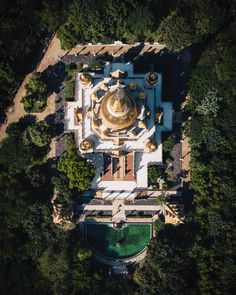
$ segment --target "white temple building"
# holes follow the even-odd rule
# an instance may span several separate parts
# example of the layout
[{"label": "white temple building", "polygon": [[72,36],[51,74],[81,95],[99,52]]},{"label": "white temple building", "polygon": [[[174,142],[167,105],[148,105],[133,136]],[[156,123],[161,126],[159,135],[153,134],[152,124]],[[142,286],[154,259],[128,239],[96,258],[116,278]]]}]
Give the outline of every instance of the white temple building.
[{"label": "white temple building", "polygon": [[81,154],[91,161],[96,167],[96,174],[91,187],[102,199],[107,197],[114,198],[135,198],[137,191],[148,189],[148,166],[152,164],[162,164],[162,142],[161,138],[162,132],[172,130],[172,102],[161,102],[162,88],[162,74],[154,72],[143,74],[137,74],[133,72],[133,63],[106,63],[103,73],[84,72],[76,74],[75,101],[66,103],[65,120],[65,132],[74,132],[77,145]]}]

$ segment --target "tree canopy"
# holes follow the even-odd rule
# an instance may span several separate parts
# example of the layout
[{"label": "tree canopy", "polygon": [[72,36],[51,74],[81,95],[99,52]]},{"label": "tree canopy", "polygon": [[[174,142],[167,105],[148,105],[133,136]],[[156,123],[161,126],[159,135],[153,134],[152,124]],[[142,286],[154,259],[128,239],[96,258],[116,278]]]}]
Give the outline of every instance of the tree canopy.
[{"label": "tree canopy", "polygon": [[91,164],[84,158],[78,155],[75,149],[70,149],[65,156],[61,158],[58,164],[58,170],[61,172],[65,173],[65,174],[68,178],[69,182],[69,186],[71,189],[75,188],[79,191],[87,190],[90,189],[92,180],[94,176],[95,172],[95,167]]}]

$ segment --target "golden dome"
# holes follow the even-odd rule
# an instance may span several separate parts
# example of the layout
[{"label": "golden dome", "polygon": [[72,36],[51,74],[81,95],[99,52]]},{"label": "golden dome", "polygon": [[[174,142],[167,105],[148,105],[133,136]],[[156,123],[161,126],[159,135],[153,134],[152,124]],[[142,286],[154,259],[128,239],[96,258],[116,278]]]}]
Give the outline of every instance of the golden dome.
[{"label": "golden dome", "polygon": [[153,140],[149,139],[146,143],[146,145],[145,146],[147,151],[149,152],[153,152],[157,149],[157,145],[156,144]]},{"label": "golden dome", "polygon": [[145,99],[146,97],[146,93],[144,92],[140,92],[139,95],[140,100],[141,99]]},{"label": "golden dome", "polygon": [[90,75],[86,73],[82,73],[80,76],[80,81],[83,85],[87,85],[91,83],[91,79]]},{"label": "golden dome", "polygon": [[138,113],[137,106],[134,98],[126,92],[120,87],[114,91],[106,94],[101,102],[100,113],[102,120],[103,124],[114,131],[115,131],[127,128],[131,126],[135,123]]},{"label": "golden dome", "polygon": [[156,73],[152,72],[151,72],[147,74],[146,78],[147,82],[151,85],[155,85],[157,83],[158,79],[158,77]]},{"label": "golden dome", "polygon": [[80,149],[83,151],[87,151],[92,149],[93,147],[92,142],[88,139],[83,140],[80,144]]},{"label": "golden dome", "polygon": [[129,84],[129,86],[131,90],[135,90],[137,88],[137,84],[133,82]]}]

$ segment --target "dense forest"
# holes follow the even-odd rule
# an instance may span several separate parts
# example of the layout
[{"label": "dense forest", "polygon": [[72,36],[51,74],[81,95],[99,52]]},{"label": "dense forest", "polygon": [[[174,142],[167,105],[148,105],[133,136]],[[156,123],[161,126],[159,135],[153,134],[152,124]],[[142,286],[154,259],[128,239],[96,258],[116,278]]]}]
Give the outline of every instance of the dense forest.
[{"label": "dense forest", "polygon": [[[54,165],[45,157],[54,131],[46,122],[30,122],[24,118],[8,127],[6,139],[1,143],[0,160],[0,293],[12,295],[35,294],[108,294],[146,295],[195,294],[236,294],[236,272],[235,255],[236,239],[235,222],[236,204],[235,200],[236,128],[236,38],[235,34],[236,16],[236,2],[232,0],[217,1],[209,0],[181,0],[177,1],[153,0],[144,1],[132,0],[119,1],[115,0],[90,1],[56,0],[0,0],[0,48],[1,52],[0,69],[0,108],[3,114],[7,106],[11,104],[18,87],[27,72],[31,71],[37,63],[41,49],[46,39],[56,32],[61,41],[62,47],[68,49],[79,43],[93,42],[109,43],[119,39],[125,42],[162,41],[170,51],[180,52],[188,48],[195,48],[195,56],[188,85],[188,100],[187,109],[192,119],[185,125],[185,131],[190,138],[191,150],[191,189],[194,195],[184,223],[176,227],[165,225],[159,222],[155,225],[157,235],[150,241],[147,257],[142,268],[131,269],[127,280],[109,277],[107,268],[94,261],[89,250],[76,230],[67,233],[52,224],[50,199],[53,193],[53,184],[63,193],[62,198],[70,202],[75,196],[74,189],[83,189],[75,182],[70,182],[73,178],[68,163],[72,159],[77,163],[78,159],[74,158],[73,149],[69,149],[68,155],[58,166],[58,172],[56,178]],[[92,173],[91,166],[88,178]]]}]

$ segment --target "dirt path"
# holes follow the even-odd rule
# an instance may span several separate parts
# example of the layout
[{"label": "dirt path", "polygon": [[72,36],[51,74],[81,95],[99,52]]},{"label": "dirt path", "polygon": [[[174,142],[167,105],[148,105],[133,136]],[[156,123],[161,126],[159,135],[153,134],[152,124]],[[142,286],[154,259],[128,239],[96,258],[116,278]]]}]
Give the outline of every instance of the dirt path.
[{"label": "dirt path", "polygon": [[[183,132],[182,138],[181,143],[182,141],[182,153],[181,157],[182,161],[182,170],[184,170],[187,172],[188,172],[184,180],[185,182],[189,182],[190,180],[190,159],[191,161],[190,152],[189,137]],[[184,109],[187,103],[186,99],[183,104],[182,102],[181,109]],[[182,126],[184,127],[183,124]]]},{"label": "dirt path", "polygon": [[[7,113],[7,119],[6,124],[3,124],[0,129],[0,141],[6,137],[6,129],[8,125],[14,122],[18,122],[20,118],[28,114],[24,110],[23,105],[21,102],[22,97],[25,95],[25,91],[24,87],[28,82],[32,74],[32,72],[26,76],[18,90],[14,99],[14,104],[11,109],[13,111]],[[59,40],[55,35],[49,45],[43,57],[38,66],[37,71],[42,71],[50,65],[53,65],[58,62],[59,59],[67,53],[61,49]],[[36,120],[42,120],[49,115],[55,113],[55,93],[54,93],[48,97],[48,105],[44,112],[40,113],[30,113],[35,116],[36,116]]]}]

